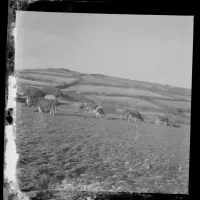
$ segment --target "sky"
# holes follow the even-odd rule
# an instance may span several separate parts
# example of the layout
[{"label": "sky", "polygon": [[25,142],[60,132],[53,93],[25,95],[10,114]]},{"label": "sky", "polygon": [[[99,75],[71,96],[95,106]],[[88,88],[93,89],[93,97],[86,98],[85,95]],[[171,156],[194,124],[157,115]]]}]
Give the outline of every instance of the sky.
[{"label": "sky", "polygon": [[15,46],[16,50],[15,59],[15,69],[50,68],[64,68],[85,73],[97,73],[117,77],[163,84],[168,84],[179,87],[191,88],[192,74],[193,28],[193,16],[178,16],[144,15],[127,15],[105,14],[63,13],[17,11],[16,24],[16,41]]}]

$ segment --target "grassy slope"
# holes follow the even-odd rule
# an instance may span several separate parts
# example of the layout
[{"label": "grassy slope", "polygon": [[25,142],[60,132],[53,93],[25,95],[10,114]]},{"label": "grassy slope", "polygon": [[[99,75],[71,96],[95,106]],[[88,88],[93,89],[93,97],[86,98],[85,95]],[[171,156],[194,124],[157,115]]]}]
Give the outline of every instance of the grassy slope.
[{"label": "grassy slope", "polygon": [[[61,89],[69,95],[69,90],[74,90],[83,95],[79,95],[75,93],[71,94],[71,100],[80,101],[88,101],[93,100],[105,106],[107,111],[113,113],[116,107],[124,107],[124,105],[131,107],[135,107],[142,111],[142,110],[154,113],[155,111],[167,114],[175,118],[178,122],[190,124],[190,113],[191,101],[190,92],[192,91],[182,88],[171,87],[164,85],[158,84],[112,77],[96,74],[89,75],[71,71],[64,69],[33,69],[31,70],[21,70],[18,74],[18,82],[20,85],[37,86],[53,86],[57,87]],[[96,95],[100,96],[97,98]],[[105,97],[100,97],[102,95]],[[106,97],[108,99],[105,101]],[[124,98],[124,101],[121,100]]]},{"label": "grassy slope", "polygon": [[[174,128],[158,127],[154,125],[146,123],[138,123],[139,129],[139,138],[136,140],[136,132],[134,123],[128,123],[122,120],[97,120],[88,115],[78,113],[75,107],[71,104],[63,110],[58,112],[55,116],[51,116],[45,113],[41,115],[26,107],[22,104],[18,104],[17,113],[17,135],[16,142],[19,155],[18,170],[18,177],[20,181],[20,186],[22,190],[35,190],[65,187],[87,187],[91,192],[97,189],[105,191],[124,191],[174,193],[187,193],[189,158],[189,128]],[[148,159],[145,167],[143,164],[145,159]]]},{"label": "grassy slope", "polygon": [[189,111],[191,108],[191,104],[190,102],[180,101],[175,101],[161,100],[156,100],[156,102],[161,103],[159,104],[165,105],[176,108],[179,108],[184,110],[184,109]]},{"label": "grassy slope", "polygon": [[159,93],[162,92],[167,94],[168,96],[173,95],[178,95],[181,97],[185,98],[189,98],[191,94],[191,91],[187,89],[167,86],[153,83],[150,83],[139,81],[124,79],[120,78],[110,77],[102,75],[87,75],[82,73],[70,71],[63,69],[33,69],[31,70],[21,70],[18,72],[19,76],[21,75],[25,76],[34,75],[37,77],[37,75],[41,75],[43,74],[47,76],[51,76],[53,75],[57,80],[57,77],[63,77],[68,78],[72,77],[75,78],[83,77],[82,85],[83,84],[87,84],[94,85],[98,84],[99,85],[114,86],[132,88],[145,89],[149,91],[151,91],[155,93]]},{"label": "grassy slope", "polygon": [[118,94],[126,96],[129,95],[147,96],[153,97],[168,98],[168,97],[155,93],[144,90],[133,88],[123,88],[115,86],[116,87],[107,86],[103,86],[85,85],[80,85],[78,86],[72,86],[73,89],[75,89],[80,92],[94,92],[98,91],[100,93],[105,92],[103,93],[110,94]]},{"label": "grassy slope", "polygon": [[77,80],[76,79],[69,77],[71,78],[67,77],[58,77],[55,75],[43,75],[45,74],[38,75],[40,74],[34,75],[36,74],[32,75],[27,75],[27,74],[25,75],[20,75],[19,77],[22,79],[30,80],[35,81],[41,81],[41,79],[43,83],[44,82],[58,84],[64,83],[75,81],[73,80]]},{"label": "grassy slope", "polygon": [[[125,190],[140,192],[187,193],[189,144],[189,128],[183,128],[158,127],[149,123],[138,123],[140,136],[136,141],[135,139],[137,134],[133,123],[128,123],[117,116],[116,109],[122,108],[126,105],[132,107],[137,107],[145,117],[146,121],[155,121],[155,117],[156,113],[165,113],[172,116],[177,123],[190,124],[190,117],[183,112],[179,113],[176,109],[180,107],[183,111],[188,109],[190,104],[190,100],[189,92],[184,89],[168,88],[167,86],[104,76],[100,75],[86,75],[61,69],[57,70],[53,69],[43,70],[36,70],[27,70],[21,74],[37,79],[37,81],[23,79],[19,78],[21,85],[38,86],[51,85],[58,86],[56,81],[60,78],[64,81],[72,78],[77,80],[77,86],[73,86],[74,82],[71,82],[72,87],[67,86],[60,84],[62,89],[66,93],[66,97],[60,98],[60,111],[53,117],[46,114],[40,115],[34,110],[27,108],[22,104],[18,104],[17,129],[17,149],[20,156],[18,166],[18,175],[21,189],[34,191],[43,188],[79,187],[87,186],[90,191],[99,189],[104,191],[111,190],[116,191]],[[72,102],[90,102],[91,101],[101,103],[104,107],[107,113],[106,120],[100,121],[93,118],[91,116],[78,113],[78,105]],[[145,158],[149,158],[149,170],[143,168]],[[41,78],[43,73],[47,77],[51,77],[51,83]],[[83,94],[75,93],[77,88],[83,91]],[[89,92],[84,88],[91,88]],[[66,104],[66,100],[71,102]],[[182,166],[181,170],[177,169]]]}]

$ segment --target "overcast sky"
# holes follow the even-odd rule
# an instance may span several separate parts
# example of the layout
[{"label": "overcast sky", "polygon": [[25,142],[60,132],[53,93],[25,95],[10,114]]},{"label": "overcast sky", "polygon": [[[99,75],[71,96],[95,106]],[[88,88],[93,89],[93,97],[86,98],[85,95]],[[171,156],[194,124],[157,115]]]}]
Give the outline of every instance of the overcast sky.
[{"label": "overcast sky", "polygon": [[45,68],[65,68],[80,72],[91,73],[98,73],[112,76],[171,85],[182,87],[191,88],[192,68],[193,30],[193,16],[167,16],[133,15],[88,14],[68,13],[33,12],[25,11],[17,11],[16,30],[17,35],[16,44],[16,69]]}]

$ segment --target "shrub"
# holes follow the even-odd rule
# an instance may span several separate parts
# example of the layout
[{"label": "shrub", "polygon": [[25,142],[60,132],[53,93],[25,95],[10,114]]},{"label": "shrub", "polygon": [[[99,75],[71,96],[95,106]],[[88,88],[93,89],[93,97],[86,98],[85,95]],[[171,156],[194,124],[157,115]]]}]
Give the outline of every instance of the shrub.
[{"label": "shrub", "polygon": [[52,192],[48,191],[42,191],[38,192],[36,196],[31,199],[33,200],[45,200],[53,198],[54,194]]},{"label": "shrub", "polygon": [[42,174],[39,178],[38,182],[39,180],[39,185],[42,190],[48,189],[49,187],[49,179],[48,175],[46,175]]}]

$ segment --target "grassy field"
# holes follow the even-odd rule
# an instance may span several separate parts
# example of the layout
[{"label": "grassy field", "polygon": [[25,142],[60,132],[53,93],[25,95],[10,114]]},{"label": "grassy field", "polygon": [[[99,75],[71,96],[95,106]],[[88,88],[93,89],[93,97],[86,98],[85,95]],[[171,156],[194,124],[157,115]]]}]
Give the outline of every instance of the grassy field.
[{"label": "grassy field", "polygon": [[89,85],[101,85],[115,87],[120,87],[135,88],[143,90],[149,91],[167,96],[173,96],[176,98],[185,98],[190,99],[191,95],[191,90],[183,88],[173,87],[168,86],[170,85],[163,85],[155,83],[150,83],[142,81],[132,80],[114,77],[107,76],[98,74],[86,74],[68,70],[69,69],[58,68],[60,69],[47,68],[49,69],[39,69],[23,70],[19,70],[17,74],[26,76],[33,75],[37,77],[37,75],[39,75],[54,76],[55,80],[57,77],[70,78],[78,78],[82,77],[82,85],[86,84]]},{"label": "grassy field", "polygon": [[185,114],[183,112],[181,116],[174,113],[173,109],[170,111],[166,112],[162,107],[152,103],[139,98],[121,97],[111,97],[107,96],[91,95],[86,95],[85,97],[92,100],[97,103],[101,105],[104,109],[106,113],[110,113],[119,115],[124,112],[117,112],[117,110],[124,110],[124,108],[135,108],[140,111],[141,115],[142,114],[146,121],[153,122],[157,119],[157,114],[165,114],[171,118],[174,121],[179,124],[185,124],[189,125],[190,123],[190,113]]},{"label": "grassy field", "polygon": [[118,108],[124,108],[124,104],[127,107],[133,107],[142,109],[145,108],[149,109],[152,108],[160,108],[160,107],[147,101],[140,99],[136,98],[124,97],[117,97],[103,96],[97,95],[99,96],[90,95],[86,95],[86,97],[93,100],[98,103],[103,105],[105,103],[109,103],[117,106],[115,107]]},{"label": "grassy field", "polygon": [[[125,106],[137,108],[141,111],[156,112],[160,112],[164,114],[170,115],[178,121],[189,124],[190,122],[191,96],[191,90],[175,87],[171,87],[168,85],[163,85],[155,83],[149,83],[142,81],[131,80],[113,77],[97,74],[87,74],[76,72],[61,68],[59,69],[47,68],[49,69],[42,69],[20,70],[18,73],[17,83],[21,86],[30,86],[34,87],[53,86],[61,89],[73,99],[87,101],[90,99],[103,105],[108,112],[116,113],[116,108],[120,108]],[[74,91],[73,94],[69,91]]]},{"label": "grassy field", "polygon": [[20,85],[25,86],[23,85],[30,86],[42,87],[45,86],[54,86],[57,84],[47,83],[49,82],[35,81],[29,80],[18,78],[17,79],[17,84]]},{"label": "grassy field", "polygon": [[24,71],[19,73],[19,77],[21,75],[28,75],[26,76],[33,75],[35,76],[40,75],[51,76],[51,77],[53,76],[55,78],[59,77],[64,78],[69,78],[76,77],[79,75],[72,73],[66,73],[56,72],[52,71],[54,72],[49,71],[51,72],[43,71],[36,71],[32,70],[34,71]]},{"label": "grassy field", "polygon": [[102,190],[103,191],[123,191],[167,193],[188,193],[189,143],[189,128],[182,128],[158,127],[153,124],[137,122],[139,135],[137,136],[135,124],[120,119],[116,120],[98,120],[87,114],[77,112],[77,105],[72,104],[66,105],[62,111],[58,111],[55,116],[51,116],[47,113],[39,114],[34,108],[30,109],[21,104],[17,104],[17,135],[16,142],[19,155],[18,168],[18,177],[21,189],[25,191],[33,191],[43,189],[67,188],[72,187],[80,190],[85,189],[92,191]]},{"label": "grassy field", "polygon": [[66,79],[66,81],[64,82],[59,82],[61,83],[57,82],[58,83],[51,81],[52,82],[45,81],[47,80],[42,81],[34,80],[29,80],[28,78],[26,79],[17,78],[17,84],[21,87],[26,86],[35,87],[39,87],[50,86],[60,88],[60,89],[67,88],[70,86],[68,85],[72,85],[78,81],[77,79]]},{"label": "grassy field", "polygon": [[[95,74],[89,75],[62,69],[33,69],[19,72],[21,77],[16,80],[20,86],[30,86],[37,87],[62,85],[64,81],[70,85],[59,87],[66,95],[59,98],[58,110],[54,117],[47,113],[39,114],[36,108],[28,108],[22,103],[17,103],[17,133],[16,143],[19,156],[18,167],[18,177],[20,189],[27,192],[41,191],[41,189],[54,191],[54,199],[64,199],[70,189],[75,190],[104,191],[124,191],[158,193],[188,193],[190,126],[177,128],[160,126],[154,124],[157,114],[165,114],[171,117],[176,123],[190,125],[190,118],[191,98],[189,89],[175,88],[158,84],[124,79]],[[78,112],[78,106],[83,102],[90,102],[102,104],[106,116],[104,120],[97,119],[87,113]],[[144,118],[145,122],[129,123],[119,117],[125,107],[137,108]],[[78,80],[75,85],[73,80]],[[59,191],[55,195],[55,189]]]},{"label": "grassy field", "polygon": [[182,101],[174,101],[160,100],[156,100],[156,102],[161,103],[159,104],[166,105],[171,107],[178,108],[188,110],[192,109],[191,108],[191,104],[190,102]]},{"label": "grassy field", "polygon": [[117,87],[123,87],[128,85],[125,83],[120,82],[112,79],[111,78],[103,77],[96,76],[86,75],[85,77],[84,75],[84,79],[82,83],[82,84],[91,85],[103,85]]},{"label": "grassy field", "polygon": [[28,80],[37,81],[50,83],[57,84],[72,82],[75,80],[77,79],[66,77],[58,77],[53,75],[49,76],[51,75],[46,75],[42,74],[40,75],[36,74],[38,75],[34,75],[30,74],[32,75],[19,75],[19,78]]},{"label": "grassy field", "polygon": [[[20,86],[32,86],[34,87],[51,86],[57,87],[61,89],[69,96],[69,100],[73,99],[79,101],[88,102],[90,99],[104,106],[105,111],[115,114],[117,108],[127,107],[138,108],[140,112],[147,111],[150,113],[161,113],[170,116],[179,123],[190,124],[191,95],[191,90],[152,83],[113,77],[97,74],[87,74],[76,72],[61,68],[57,69],[50,68],[48,69],[42,69],[20,70],[19,75],[17,81]],[[74,91],[73,94],[69,91]],[[25,79],[19,78],[20,77],[26,78]]]},{"label": "grassy field", "polygon": [[94,92],[110,94],[115,94],[126,95],[138,95],[154,97],[167,98],[171,98],[155,93],[144,90],[132,88],[121,88],[115,87],[103,86],[85,85],[80,85],[78,86],[72,86],[71,89],[77,90],[79,92]]}]

